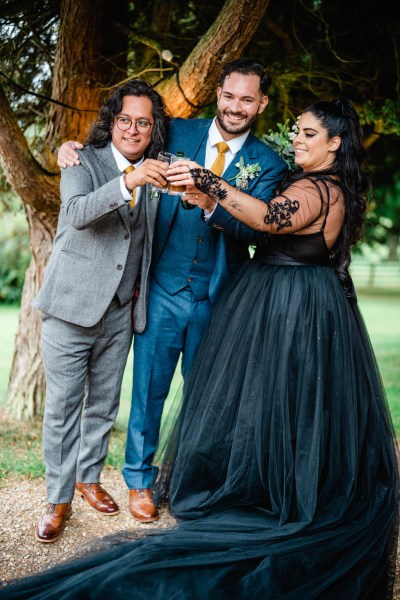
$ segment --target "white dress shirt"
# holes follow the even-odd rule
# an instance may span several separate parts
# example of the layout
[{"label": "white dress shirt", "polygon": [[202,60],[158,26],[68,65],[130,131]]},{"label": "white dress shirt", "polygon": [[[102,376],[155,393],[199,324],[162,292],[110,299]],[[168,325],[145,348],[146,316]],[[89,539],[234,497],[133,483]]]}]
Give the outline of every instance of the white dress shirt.
[{"label": "white dress shirt", "polygon": [[[125,168],[132,164],[130,161],[119,152],[111,141],[111,148],[119,170],[123,173]],[[122,175],[120,179],[120,186],[122,195],[125,201],[129,202],[132,198],[127,189],[124,182],[124,175]],[[137,186],[136,188],[135,202],[135,206],[137,205],[140,199],[141,195],[141,187]],[[144,156],[140,160],[133,164],[135,168],[142,164],[144,160]]]},{"label": "white dress shirt", "polygon": [[218,149],[216,144],[220,142],[226,142],[230,149],[226,151],[225,155],[224,172],[234,159],[236,155],[241,149],[247,138],[250,132],[250,130],[241,135],[230,140],[224,140],[216,124],[216,119],[214,119],[211,124],[209,129],[206,149],[205,162],[205,168],[209,169],[214,162],[218,154]]},{"label": "white dress shirt", "polygon": [[[214,118],[209,129],[206,149],[205,162],[205,168],[210,169],[218,154],[218,149],[216,144],[220,142],[226,142],[230,148],[225,153],[224,172],[235,158],[237,154],[241,149],[247,138],[250,133],[250,130],[241,135],[230,140],[224,140],[216,124],[216,118]],[[209,211],[204,211],[204,215],[206,219],[212,215],[215,209]]]}]

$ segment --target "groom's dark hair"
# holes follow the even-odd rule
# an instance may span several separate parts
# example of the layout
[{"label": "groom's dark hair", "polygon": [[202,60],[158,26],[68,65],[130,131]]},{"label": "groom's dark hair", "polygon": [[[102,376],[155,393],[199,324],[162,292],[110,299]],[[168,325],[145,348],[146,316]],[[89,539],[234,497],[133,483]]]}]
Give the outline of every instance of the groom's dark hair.
[{"label": "groom's dark hair", "polygon": [[146,156],[153,158],[157,158],[159,152],[165,148],[168,126],[170,118],[168,114],[163,100],[159,93],[155,91],[150,83],[140,79],[132,79],[121,86],[115,89],[105,98],[99,112],[96,120],[92,125],[90,129],[86,144],[98,148],[105,147],[112,136],[112,129],[115,116],[121,111],[123,98],[126,96],[147,97],[151,100],[153,109],[154,123],[149,147],[146,152]]},{"label": "groom's dark hair", "polygon": [[260,79],[260,92],[265,96],[271,83],[271,77],[266,73],[265,68],[260,62],[250,58],[239,58],[226,63],[222,68],[220,75],[220,85],[222,87],[226,78],[233,73],[238,73],[244,75],[248,75],[252,74],[257,75]]}]

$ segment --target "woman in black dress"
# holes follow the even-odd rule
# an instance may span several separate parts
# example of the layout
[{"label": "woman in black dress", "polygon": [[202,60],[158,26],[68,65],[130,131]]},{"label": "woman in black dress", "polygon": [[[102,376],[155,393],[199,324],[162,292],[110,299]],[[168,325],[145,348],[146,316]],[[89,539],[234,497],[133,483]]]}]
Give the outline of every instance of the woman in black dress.
[{"label": "woman in black dress", "polygon": [[349,276],[350,249],[361,238],[365,209],[366,182],[361,131],[357,114],[349,102],[338,100],[313,104],[302,114],[294,144],[299,171],[269,205],[250,197],[194,163],[176,163],[170,180],[196,186],[187,199],[209,210],[217,201],[225,210],[262,234],[253,258],[233,278],[221,296],[185,387],[178,445],[170,489],[170,507],[180,524],[171,531],[123,544],[6,589],[1,598],[123,598],[190,599],[381,600],[392,597],[398,517],[398,475],[394,435],[375,359]]}]

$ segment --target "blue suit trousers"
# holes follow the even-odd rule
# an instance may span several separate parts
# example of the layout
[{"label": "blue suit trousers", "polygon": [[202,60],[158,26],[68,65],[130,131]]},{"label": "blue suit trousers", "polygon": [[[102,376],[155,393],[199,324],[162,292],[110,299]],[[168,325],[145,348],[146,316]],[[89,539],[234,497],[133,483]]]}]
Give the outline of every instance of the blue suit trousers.
[{"label": "blue suit trousers", "polygon": [[212,309],[209,299],[197,301],[188,287],[173,295],[167,292],[153,280],[150,285],[147,327],[143,333],[134,335],[134,360],[132,401],[128,429],[125,463],[122,472],[126,483],[129,489],[137,489],[150,488],[156,479],[158,471],[157,467],[152,465],[154,454],[157,448],[159,431],[163,408],[181,352],[182,356],[181,370],[184,378],[192,364],[203,333],[210,320]]}]

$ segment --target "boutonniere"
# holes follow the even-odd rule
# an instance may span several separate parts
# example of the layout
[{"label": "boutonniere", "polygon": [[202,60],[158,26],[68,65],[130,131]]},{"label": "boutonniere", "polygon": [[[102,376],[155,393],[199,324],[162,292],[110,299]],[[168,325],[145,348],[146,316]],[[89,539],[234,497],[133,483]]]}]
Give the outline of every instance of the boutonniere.
[{"label": "boutonniere", "polygon": [[235,179],[235,184],[237,188],[243,190],[248,189],[249,185],[249,180],[253,180],[257,176],[261,169],[258,163],[250,165],[250,164],[245,165],[243,157],[240,157],[239,162],[234,165],[240,170],[235,176],[228,181]]}]

